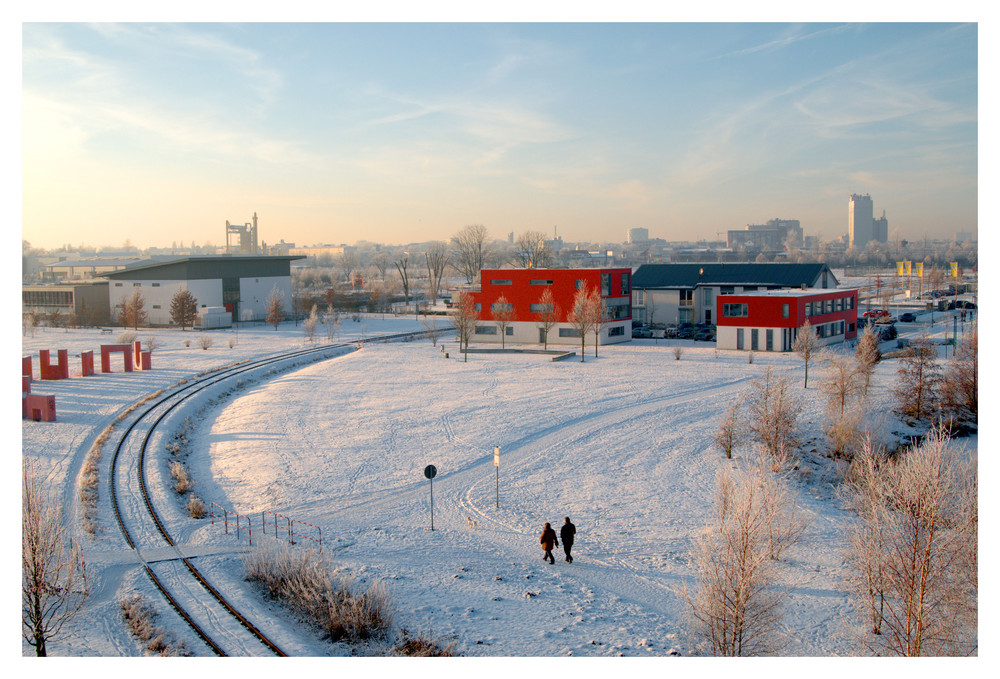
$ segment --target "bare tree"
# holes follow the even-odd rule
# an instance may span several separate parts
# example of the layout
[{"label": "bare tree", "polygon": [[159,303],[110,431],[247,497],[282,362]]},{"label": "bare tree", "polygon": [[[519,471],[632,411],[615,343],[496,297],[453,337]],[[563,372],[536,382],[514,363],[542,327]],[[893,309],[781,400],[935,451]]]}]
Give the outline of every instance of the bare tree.
[{"label": "bare tree", "polygon": [[501,335],[502,348],[505,348],[505,341],[506,331],[514,318],[513,306],[502,294],[495,302],[491,304],[491,315]]},{"label": "bare tree", "polygon": [[899,408],[899,412],[916,420],[931,419],[937,408],[937,394],[940,377],[935,348],[926,337],[912,341],[901,357],[895,394]]},{"label": "bare tree", "polygon": [[386,271],[388,268],[390,261],[389,254],[383,250],[376,253],[371,259],[371,264],[378,270],[380,278],[384,280]]},{"label": "bare tree", "polygon": [[432,345],[436,347],[436,343],[440,330],[438,323],[435,317],[430,317],[425,313],[420,320],[422,326],[424,327],[428,337],[432,340]]},{"label": "bare tree", "polygon": [[311,308],[309,316],[303,321],[303,327],[307,341],[311,342],[314,340],[315,328],[319,321],[318,310],[317,304],[313,304]]},{"label": "bare tree", "polygon": [[718,476],[716,498],[716,515],[712,524],[699,539],[695,559],[695,589],[685,593],[693,623],[692,628],[697,635],[709,642],[713,653],[720,656],[749,656],[773,653],[781,647],[776,632],[782,616],[781,609],[785,595],[777,587],[777,574],[774,560],[770,558],[767,496],[759,484],[761,476],[723,469]]},{"label": "bare tree", "polygon": [[465,278],[467,283],[472,283],[477,279],[490,256],[490,247],[488,241],[488,230],[482,225],[466,225],[459,233],[452,237],[452,243],[456,249],[457,260],[454,264],[460,274]]},{"label": "bare tree", "polygon": [[44,489],[35,477],[33,467],[27,462],[23,462],[22,470],[22,636],[35,649],[37,656],[47,656],[46,643],[60,636],[65,625],[77,615],[88,597],[86,566],[81,549],[75,543],[69,544],[60,511],[46,500]]},{"label": "bare tree", "polygon": [[267,323],[273,325],[276,331],[285,317],[283,305],[284,305],[284,292],[280,290],[275,283],[265,302],[266,318]]},{"label": "bare tree", "polygon": [[829,353],[821,355],[826,367],[824,378],[819,388],[828,397],[828,406],[836,413],[837,417],[842,417],[852,401],[860,396],[862,392],[861,376],[857,360],[853,357]]},{"label": "bare tree", "polygon": [[712,437],[713,442],[726,453],[726,457],[731,459],[733,450],[743,444],[748,439],[747,423],[743,412],[741,400],[736,400],[731,404]]},{"label": "bare tree", "polygon": [[804,388],[807,388],[809,363],[812,356],[819,348],[819,343],[812,329],[810,322],[806,320],[799,330],[792,347],[800,356],[804,360],[805,368]]},{"label": "bare tree", "polygon": [[544,233],[536,231],[526,231],[516,238],[514,246],[513,259],[515,266],[527,268],[543,268],[551,265],[552,259],[552,253],[546,244],[546,237]]},{"label": "bare tree", "polygon": [[597,321],[592,295],[588,285],[584,284],[575,294],[572,307],[567,319],[571,326],[579,335],[581,339],[581,362],[585,361],[585,348],[586,336],[592,329]]},{"label": "bare tree", "polygon": [[946,369],[941,385],[941,393],[942,403],[952,416],[977,422],[978,418],[978,337],[977,324],[973,322],[961,342],[957,344],[954,357]]},{"label": "bare tree", "polygon": [[538,320],[537,326],[543,330],[543,341],[544,349],[547,350],[547,341],[550,330],[555,326],[558,321],[560,310],[556,304],[550,288],[546,287],[539,298],[538,305],[540,311],[536,312]]},{"label": "bare tree", "polygon": [[863,615],[869,630],[861,639],[869,649],[881,655],[921,656],[968,655],[977,650],[978,584],[978,474],[975,456],[952,445],[943,427],[936,427],[922,444],[905,452],[896,463],[866,445],[856,456],[846,494],[858,517],[848,531],[849,548],[846,554],[856,609]]},{"label": "bare tree", "polygon": [[137,330],[139,324],[143,324],[147,321],[148,315],[145,309],[145,300],[141,292],[138,288],[134,288],[131,294],[122,298],[119,315],[119,321],[123,327],[132,327]]},{"label": "bare tree", "polygon": [[769,366],[763,375],[752,382],[749,396],[747,400],[749,413],[750,429],[754,437],[764,448],[779,467],[784,464],[797,440],[796,432],[798,415],[801,409],[800,403],[791,397],[789,381],[785,378],[776,376]]},{"label": "bare tree", "polygon": [[864,394],[867,395],[870,383],[871,376],[874,372],[876,365],[881,361],[882,357],[879,345],[879,337],[874,330],[873,325],[867,325],[862,332],[857,344],[856,354],[859,372],[864,376]]},{"label": "bare tree", "polygon": [[605,301],[595,290],[591,296],[589,302],[591,305],[591,313],[594,317],[594,321],[592,331],[594,335],[595,347],[595,357],[597,357],[601,334],[603,327],[609,320],[609,312]]},{"label": "bare tree", "polygon": [[442,280],[450,258],[450,253],[446,244],[439,241],[435,241],[430,244],[424,254],[428,273],[428,290],[431,300],[432,305],[436,303],[439,293]]},{"label": "bare tree", "polygon": [[404,296],[404,305],[409,305],[410,282],[407,269],[408,265],[408,253],[402,253],[393,263],[400,277],[402,287]]},{"label": "bare tree", "polygon": [[197,317],[197,300],[191,292],[186,288],[177,291],[172,297],[170,305],[170,318],[175,324],[180,325],[183,331],[187,326],[192,325]]},{"label": "bare tree", "polygon": [[324,316],[324,321],[326,329],[326,336],[328,341],[332,342],[339,332],[339,328],[341,323],[341,316],[339,312],[335,310],[328,310]]},{"label": "bare tree", "polygon": [[354,288],[354,272],[359,268],[359,261],[356,252],[352,251],[345,251],[337,257],[337,265],[344,277],[344,280]]},{"label": "bare tree", "polygon": [[455,328],[459,336],[460,347],[463,351],[466,363],[468,344],[475,332],[479,317],[479,313],[476,309],[472,294],[462,291],[458,296],[458,301],[450,314]]}]

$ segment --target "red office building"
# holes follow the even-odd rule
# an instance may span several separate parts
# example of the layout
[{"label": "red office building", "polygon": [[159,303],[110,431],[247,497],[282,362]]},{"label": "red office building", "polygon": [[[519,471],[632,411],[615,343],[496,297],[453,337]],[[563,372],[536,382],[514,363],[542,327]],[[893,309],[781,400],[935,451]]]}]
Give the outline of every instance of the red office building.
[{"label": "red office building", "polygon": [[816,289],[792,290],[787,289],[718,296],[716,300],[717,334],[717,348],[758,351],[790,351],[802,325],[808,320],[821,345],[831,344],[853,339],[857,336],[857,289],[820,290]]},{"label": "red office building", "polygon": [[[481,291],[471,293],[479,315],[478,325],[472,339],[481,342],[544,343],[546,339],[541,317],[545,310],[540,300],[545,290],[551,291],[557,320],[548,333],[547,344],[579,344],[581,340],[568,318],[578,291],[582,289],[597,291],[604,305],[605,312],[600,331],[600,343],[605,344],[631,341],[631,268],[543,269],[485,269],[481,271]],[[506,300],[506,309],[513,313],[502,339],[493,311],[501,310],[501,296]]]}]

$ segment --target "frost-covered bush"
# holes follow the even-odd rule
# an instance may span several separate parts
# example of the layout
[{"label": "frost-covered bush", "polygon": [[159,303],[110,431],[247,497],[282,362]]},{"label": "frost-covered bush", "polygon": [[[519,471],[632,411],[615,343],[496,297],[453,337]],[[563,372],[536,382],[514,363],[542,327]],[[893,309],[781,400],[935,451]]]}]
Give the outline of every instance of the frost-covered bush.
[{"label": "frost-covered bush", "polygon": [[117,339],[117,343],[122,344],[130,344],[137,339],[137,333],[131,330],[127,330],[118,334]]},{"label": "frost-covered bush", "polygon": [[207,350],[214,343],[211,337],[207,335],[201,335],[198,340],[198,344],[203,350]]}]

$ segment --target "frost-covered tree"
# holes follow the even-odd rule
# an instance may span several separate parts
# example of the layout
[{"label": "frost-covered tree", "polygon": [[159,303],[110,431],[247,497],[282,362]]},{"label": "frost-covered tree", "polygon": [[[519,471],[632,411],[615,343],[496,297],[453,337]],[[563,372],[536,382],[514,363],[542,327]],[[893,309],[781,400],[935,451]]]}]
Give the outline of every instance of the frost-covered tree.
[{"label": "frost-covered tree", "polygon": [[37,656],[47,656],[47,642],[60,636],[65,625],[77,615],[88,597],[86,566],[81,550],[75,543],[71,544],[65,531],[63,519],[57,507],[49,503],[45,496],[45,489],[36,478],[32,466],[24,462],[22,470],[22,635],[29,645],[35,648]]},{"label": "frost-covered tree", "polygon": [[727,458],[732,458],[732,452],[746,441],[748,437],[747,424],[742,406],[742,402],[738,399],[731,404],[712,437],[714,443],[725,452]]},{"label": "frost-covered tree", "polygon": [[313,304],[311,308],[309,316],[303,321],[303,328],[307,341],[312,342],[314,338],[316,326],[319,322],[318,309],[317,305]]},{"label": "frost-covered tree", "polygon": [[912,341],[901,357],[895,394],[900,412],[905,415],[917,420],[927,420],[933,417],[937,409],[938,391],[940,376],[936,348],[924,337]]},{"label": "frost-covered tree", "polygon": [[694,633],[708,642],[714,654],[720,656],[749,656],[770,654],[780,649],[780,641],[777,632],[781,619],[784,594],[777,586],[776,562],[771,557],[769,522],[776,516],[768,507],[769,498],[761,483],[763,477],[757,472],[736,472],[723,468],[717,480],[715,515],[712,523],[699,538],[695,555],[695,587],[686,593]]},{"label": "frost-covered tree", "polygon": [[856,351],[856,356],[859,370],[864,378],[864,394],[867,395],[871,378],[877,364],[881,361],[882,357],[879,345],[879,337],[871,324],[865,327],[858,340]]},{"label": "frost-covered tree", "polygon": [[501,295],[496,302],[491,304],[491,315],[493,320],[497,327],[501,337],[502,348],[505,348],[505,341],[506,331],[513,320],[514,314],[512,305],[505,296]]},{"label": "frost-covered tree", "polygon": [[760,443],[769,454],[777,467],[783,466],[797,441],[797,420],[801,407],[800,403],[791,397],[789,381],[785,378],[775,375],[772,368],[768,367],[763,375],[753,381],[747,401],[751,431],[755,440]]},{"label": "frost-covered tree", "polygon": [[136,330],[140,324],[146,323],[148,315],[145,309],[145,300],[139,288],[134,288],[131,294],[122,298],[120,305],[119,317],[119,321],[123,327],[132,327]]},{"label": "frost-covered tree", "polygon": [[808,369],[810,360],[815,353],[819,350],[819,343],[809,321],[807,319],[799,330],[792,347],[804,361],[805,369],[804,384],[804,388],[807,388],[808,378]]},{"label": "frost-covered tree", "polygon": [[445,242],[435,241],[430,244],[424,254],[428,275],[428,292],[432,306],[437,301],[442,281],[450,259],[450,253]]},{"label": "frost-covered tree", "polygon": [[598,310],[593,301],[595,296],[585,283],[576,293],[567,319],[572,328],[578,333],[581,340],[581,362],[585,361],[585,349],[586,337],[598,321],[597,315]]},{"label": "frost-covered tree", "polygon": [[537,322],[538,327],[543,330],[543,338],[544,349],[547,349],[547,341],[550,330],[555,326],[559,318],[559,309],[555,302],[554,297],[550,288],[546,287],[539,298],[538,305],[540,311],[536,312]]},{"label": "frost-covered tree", "polygon": [[484,225],[467,225],[451,239],[456,252],[457,259],[453,262],[459,274],[465,278],[467,283],[475,282],[491,254],[491,249],[488,241],[488,231]]},{"label": "frost-covered tree", "polygon": [[973,323],[966,332],[962,341],[957,344],[954,357],[945,370],[941,386],[941,397],[943,406],[953,418],[968,419],[974,422],[978,421],[978,337],[977,324]]},{"label": "frost-covered tree", "polygon": [[952,444],[943,427],[937,427],[920,446],[907,450],[894,461],[870,445],[863,446],[852,466],[847,495],[857,519],[846,529],[849,547],[846,556],[855,608],[865,621],[866,632],[862,636],[863,644],[879,655],[921,656],[968,655],[977,650],[978,588],[978,474],[975,456]]},{"label": "frost-covered tree", "polygon": [[459,336],[460,347],[463,352],[466,363],[468,344],[474,334],[478,322],[479,312],[475,307],[475,303],[471,294],[466,292],[460,292],[458,297],[457,303],[450,314],[454,326]]}]

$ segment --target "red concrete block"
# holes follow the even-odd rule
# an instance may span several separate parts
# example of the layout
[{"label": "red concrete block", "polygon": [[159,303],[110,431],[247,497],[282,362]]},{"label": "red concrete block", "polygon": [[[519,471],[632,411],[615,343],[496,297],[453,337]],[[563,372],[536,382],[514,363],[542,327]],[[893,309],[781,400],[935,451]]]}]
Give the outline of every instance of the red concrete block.
[{"label": "red concrete block", "polygon": [[41,421],[52,422],[56,421],[55,395],[36,395],[30,394],[22,397],[22,417],[36,421]]},{"label": "red concrete block", "polygon": [[31,380],[30,376],[22,375],[22,395],[26,394],[30,394],[31,390],[31,384],[32,380]]},{"label": "red concrete block", "polygon": [[56,365],[50,365],[50,350],[39,350],[40,375],[41,379],[51,380],[68,379],[69,375],[68,354],[68,350],[57,350],[58,361]]},{"label": "red concrete block", "polygon": [[107,373],[112,372],[111,367],[111,354],[121,352],[124,356],[124,368],[125,372],[132,372],[134,363],[133,354],[133,346],[128,344],[115,344],[111,345],[101,345],[101,373]]},{"label": "red concrete block", "polygon": [[94,375],[94,357],[92,349],[91,351],[87,351],[81,352],[81,376],[90,376]]},{"label": "red concrete block", "polygon": [[32,360],[31,356],[23,356],[22,359],[22,375],[28,377],[29,381],[32,379]]}]

